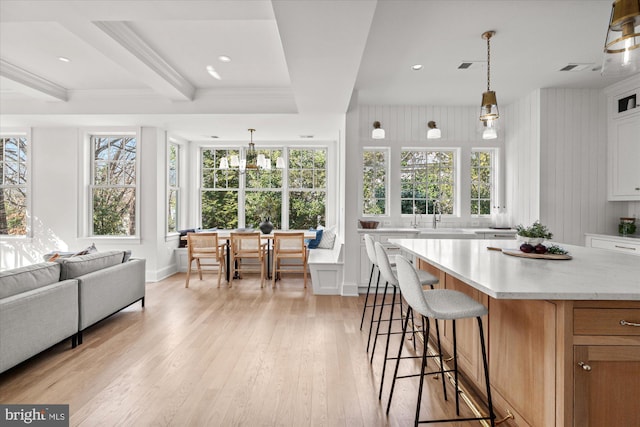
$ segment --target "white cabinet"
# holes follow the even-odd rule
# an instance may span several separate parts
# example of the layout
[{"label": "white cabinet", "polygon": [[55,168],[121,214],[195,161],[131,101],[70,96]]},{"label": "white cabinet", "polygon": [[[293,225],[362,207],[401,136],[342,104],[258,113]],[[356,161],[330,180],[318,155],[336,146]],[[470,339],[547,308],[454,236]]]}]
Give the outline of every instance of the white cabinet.
[{"label": "white cabinet", "polygon": [[608,150],[608,201],[627,201],[640,200],[640,78],[636,77],[613,86],[609,91]]},{"label": "white cabinet", "polygon": [[586,246],[589,247],[604,249],[640,256],[640,239],[635,238],[598,235],[586,235]]},{"label": "white cabinet", "polygon": [[609,147],[610,151],[609,174],[609,200],[640,200],[640,111],[639,113],[610,121],[610,131]]}]

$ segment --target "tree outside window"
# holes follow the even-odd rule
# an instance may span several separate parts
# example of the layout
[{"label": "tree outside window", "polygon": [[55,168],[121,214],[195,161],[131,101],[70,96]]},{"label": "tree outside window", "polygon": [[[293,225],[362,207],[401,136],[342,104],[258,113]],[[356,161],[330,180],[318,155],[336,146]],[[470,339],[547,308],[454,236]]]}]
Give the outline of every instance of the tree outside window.
[{"label": "tree outside window", "polygon": [[0,235],[26,235],[27,231],[27,142],[26,137],[15,136],[0,137]]},{"label": "tree outside window", "polygon": [[441,214],[453,214],[455,210],[455,151],[403,150],[401,154],[401,214],[429,214],[440,213],[434,209],[436,200],[440,205]]},{"label": "tree outside window", "polygon": [[383,215],[387,215],[387,167],[388,149],[365,148],[363,152],[363,185],[362,189],[363,203],[362,214],[366,216]]},{"label": "tree outside window", "polygon": [[122,135],[104,136],[95,136],[91,136],[92,153],[92,177],[91,181],[92,215],[92,234],[98,236],[134,236],[136,232],[136,191],[137,169],[136,163],[137,153],[137,140],[135,136]]},{"label": "tree outside window", "polygon": [[316,226],[318,222],[326,217],[326,201],[327,197],[326,166],[327,150],[323,148],[291,148],[288,152],[288,171],[289,177],[288,181],[289,193],[289,229],[305,229]]},{"label": "tree outside window", "polygon": [[276,159],[282,156],[282,149],[256,149],[256,155],[263,155],[271,162],[270,169],[248,169],[246,172],[245,211],[245,224],[250,227],[258,227],[261,222],[269,218],[276,229],[282,229],[282,201],[283,169],[276,169]]},{"label": "tree outside window", "polygon": [[478,151],[471,152],[471,216],[483,216],[491,214],[492,185],[493,155],[493,151]]}]

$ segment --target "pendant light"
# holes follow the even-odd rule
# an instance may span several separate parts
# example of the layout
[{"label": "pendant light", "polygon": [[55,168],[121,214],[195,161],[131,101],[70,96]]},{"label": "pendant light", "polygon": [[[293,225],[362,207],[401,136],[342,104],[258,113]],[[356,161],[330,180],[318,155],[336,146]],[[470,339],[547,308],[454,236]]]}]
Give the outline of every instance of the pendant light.
[{"label": "pendant light", "polygon": [[[482,95],[482,100],[479,120],[483,122],[483,127],[487,128],[488,127],[495,129],[495,122],[499,117],[499,113],[496,96],[495,92],[490,89],[490,38],[495,35],[495,31],[487,31],[482,34],[482,38],[487,41],[487,90]],[[484,130],[483,135],[484,137]]]},{"label": "pendant light", "polygon": [[640,71],[640,0],[614,0],[604,48],[604,56],[602,70],[602,74],[614,76],[619,75],[629,74]]}]

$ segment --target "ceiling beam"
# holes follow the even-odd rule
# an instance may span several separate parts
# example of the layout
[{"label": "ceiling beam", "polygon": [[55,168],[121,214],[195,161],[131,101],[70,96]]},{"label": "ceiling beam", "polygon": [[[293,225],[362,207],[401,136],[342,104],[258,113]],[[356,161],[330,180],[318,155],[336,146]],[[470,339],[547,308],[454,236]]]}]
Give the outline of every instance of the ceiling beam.
[{"label": "ceiling beam", "polygon": [[31,72],[21,68],[0,58],[0,76],[1,76],[21,85],[24,93],[33,97],[51,101],[68,101],[68,96],[67,89]]}]

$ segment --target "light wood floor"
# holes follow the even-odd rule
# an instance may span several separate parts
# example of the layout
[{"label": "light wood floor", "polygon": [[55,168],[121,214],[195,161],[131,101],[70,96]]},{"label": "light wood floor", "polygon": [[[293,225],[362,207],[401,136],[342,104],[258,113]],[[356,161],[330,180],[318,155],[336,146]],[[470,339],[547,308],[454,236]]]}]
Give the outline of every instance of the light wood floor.
[{"label": "light wood floor", "polygon": [[[274,290],[269,287],[260,290],[259,278],[238,279],[230,290],[224,283],[219,290],[212,275],[205,275],[205,280],[192,279],[189,290],[184,288],[185,274],[178,274],[160,282],[147,284],[146,309],[138,303],[85,331],[83,344],[72,350],[69,341],[59,344],[24,363],[0,375],[0,403],[70,404],[71,425],[90,426],[405,426],[413,424],[418,379],[398,380],[389,418],[385,414],[393,362],[388,362],[386,383],[381,403],[377,398],[384,348],[379,341],[373,365],[369,363],[366,347],[368,324],[360,332],[359,325],[364,297],[314,296],[310,288],[304,291],[301,278],[287,276]],[[452,398],[444,403],[438,381],[427,379],[421,416],[438,417],[453,415]],[[405,374],[415,368],[410,361],[403,361]],[[393,336],[391,347],[396,352],[400,336]],[[476,426],[478,422],[447,425]]]}]

